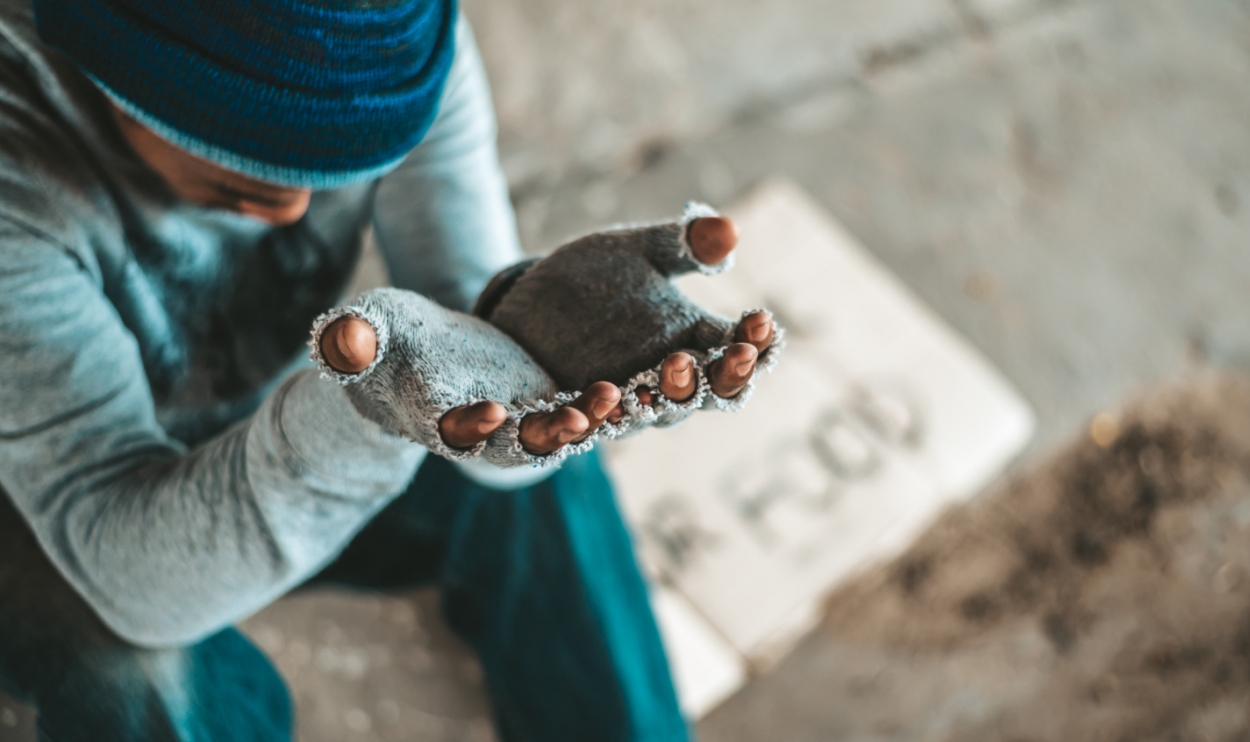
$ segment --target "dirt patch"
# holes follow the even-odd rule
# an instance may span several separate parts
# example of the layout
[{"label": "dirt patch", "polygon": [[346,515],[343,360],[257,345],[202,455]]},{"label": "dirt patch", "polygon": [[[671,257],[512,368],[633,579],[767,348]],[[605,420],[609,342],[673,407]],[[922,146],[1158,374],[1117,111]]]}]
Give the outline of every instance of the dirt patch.
[{"label": "dirt patch", "polygon": [[862,577],[830,597],[824,639],[844,648],[849,666],[891,679],[876,692],[880,704],[859,705],[861,713],[889,716],[871,723],[876,735],[902,739],[991,740],[1250,740],[1250,421],[1250,378],[1211,373],[1147,393],[1119,414],[1100,418],[1093,435],[1083,435],[992,493],[947,514],[896,561]]}]

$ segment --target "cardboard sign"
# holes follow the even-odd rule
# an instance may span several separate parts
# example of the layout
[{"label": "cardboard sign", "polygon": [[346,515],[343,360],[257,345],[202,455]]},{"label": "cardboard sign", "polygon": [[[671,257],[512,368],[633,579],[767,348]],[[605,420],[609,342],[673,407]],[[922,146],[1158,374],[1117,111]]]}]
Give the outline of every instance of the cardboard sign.
[{"label": "cardboard sign", "polygon": [[748,668],[768,667],[816,623],[822,597],[853,573],[903,550],[946,505],[972,495],[998,473],[1031,438],[1035,421],[1028,405],[982,357],[925,306],[794,183],[774,179],[725,212],[739,223],[742,236],[733,271],[716,277],[686,276],[678,284],[697,302],[735,318],[745,309],[767,307],[787,329],[787,344],[773,373],[759,378],[754,396],[741,413],[703,412],[674,430],[657,430],[607,446],[622,505],[638,536],[641,558],[657,583],[655,604],[686,712],[700,717],[744,683]]}]

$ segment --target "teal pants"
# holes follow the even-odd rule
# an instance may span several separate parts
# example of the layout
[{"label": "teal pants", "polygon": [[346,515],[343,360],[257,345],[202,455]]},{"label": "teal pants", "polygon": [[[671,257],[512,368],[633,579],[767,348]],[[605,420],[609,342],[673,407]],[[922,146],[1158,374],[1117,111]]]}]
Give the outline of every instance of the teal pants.
[{"label": "teal pants", "polygon": [[[430,457],[407,492],[380,514],[314,582],[383,590],[426,584],[441,586],[445,616],[453,629],[475,649],[482,663],[501,739],[507,742],[674,742],[688,739],[642,579],[609,483],[594,454],[569,459],[558,473],[536,486],[513,491],[489,490],[466,479],[446,461]],[[278,741],[292,739],[292,705],[284,683],[263,653],[235,629],[227,629],[193,646],[167,650],[136,649],[113,636],[52,568],[6,497],[0,492],[0,687],[37,708],[40,738],[52,742]]]}]

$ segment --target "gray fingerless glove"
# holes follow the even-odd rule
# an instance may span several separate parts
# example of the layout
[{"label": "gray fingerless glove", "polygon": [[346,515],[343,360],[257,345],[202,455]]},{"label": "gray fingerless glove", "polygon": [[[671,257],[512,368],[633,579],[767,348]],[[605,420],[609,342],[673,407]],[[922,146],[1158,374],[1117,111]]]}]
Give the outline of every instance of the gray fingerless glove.
[{"label": "gray fingerless glove", "polygon": [[[726,400],[711,393],[707,367],[724,353],[732,339],[736,324],[691,302],[673,284],[674,277],[694,271],[712,275],[730,269],[733,255],[713,266],[696,261],[688,241],[688,223],[717,213],[705,204],[690,204],[679,220],[589,234],[559,248],[545,258],[517,265],[495,277],[480,297],[473,312],[508,334],[548,372],[563,391],[575,393],[602,379],[620,386],[626,416],[618,425],[604,424],[599,433],[613,438],[653,426],[675,425],[703,406],[732,411],[743,407],[754,389],[754,377],[736,397]],[[682,350],[695,358],[697,385],[694,395],[682,403],[660,397],[654,406],[641,405],[636,394],[640,386],[658,390],[661,364],[669,354]],[[769,370],[777,358],[785,331],[777,326],[772,344],[759,356],[757,369]]]},{"label": "gray fingerless glove", "polygon": [[[673,284],[674,277],[694,270],[713,275],[730,268],[732,257],[710,267],[697,262],[687,240],[687,225],[696,218],[716,215],[710,207],[694,204],[676,221],[595,233],[565,245],[544,259],[520,264],[496,276],[479,299],[473,317],[449,310],[413,292],[379,288],[317,319],[310,344],[324,376],[340,383],[361,415],[452,460],[480,457],[497,466],[552,465],[568,456],[591,448],[599,437],[619,437],[653,426],[670,427],[704,406],[733,411],[745,405],[754,387],[754,377],[734,399],[722,399],[711,392],[707,369],[733,341],[735,322],[703,309],[686,298]],[[625,416],[617,424],[605,423],[587,439],[542,456],[525,453],[519,441],[520,420],[528,413],[551,411],[571,401],[590,384],[605,380],[620,386]],[[330,323],[346,314],[362,318],[372,326],[379,342],[375,361],[359,374],[343,374],[331,368],[320,355],[321,335]],[[443,442],[437,423],[448,410],[485,400],[497,401],[508,409],[508,420],[488,440],[468,449],[453,449]],[[663,359],[682,350],[695,359],[696,392],[678,403],[654,392],[655,404],[646,406],[637,399],[640,387],[658,390]],[[768,370],[776,360],[784,331],[776,326],[772,344],[760,354],[756,369]]]},{"label": "gray fingerless glove", "polygon": [[[465,460],[480,456],[496,466],[551,465],[594,444],[590,441],[566,446],[552,454],[537,456],[524,452],[519,441],[519,419],[529,412],[551,410],[572,399],[573,395],[559,394],[555,382],[514,341],[484,321],[444,308],[414,292],[385,288],[366,292],[349,305],[327,312],[315,321],[310,342],[312,359],[319,364],[323,377],[339,382],[360,414],[394,433],[414,441],[450,460]],[[332,321],[348,315],[359,317],[373,326],[379,344],[374,362],[359,374],[344,374],[328,366],[320,351],[322,334]],[[454,449],[445,444],[437,428],[441,416],[451,409],[485,400],[498,401],[508,409],[509,418],[488,440],[468,449]]]}]

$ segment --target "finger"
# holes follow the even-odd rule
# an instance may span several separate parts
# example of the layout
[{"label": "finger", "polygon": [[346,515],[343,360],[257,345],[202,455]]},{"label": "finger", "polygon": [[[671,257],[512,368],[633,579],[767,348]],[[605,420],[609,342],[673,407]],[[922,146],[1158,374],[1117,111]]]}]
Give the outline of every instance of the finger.
[{"label": "finger", "polygon": [[531,414],[523,419],[520,426],[520,439],[523,447],[528,453],[539,455],[550,453],[570,442],[585,432],[589,426],[589,421],[584,413],[570,406],[566,406],[552,412]]},{"label": "finger", "polygon": [[722,357],[713,362],[709,368],[709,381],[713,392],[723,398],[729,398],[738,394],[750,379],[753,373],[758,354],[754,346],[746,343],[733,343],[726,351]]},{"label": "finger", "polygon": [[507,411],[501,404],[491,401],[484,401],[475,404],[454,408],[443,415],[439,421],[439,429],[444,442],[450,447],[460,449],[470,448],[485,440],[503,424],[507,417]]},{"label": "finger", "polygon": [[608,382],[596,382],[589,387],[577,398],[567,406],[578,410],[587,418],[588,424],[587,428],[579,438],[585,438],[602,425],[619,405],[621,397],[619,388]]},{"label": "finger", "polygon": [[320,351],[327,364],[340,373],[354,374],[363,371],[375,360],[377,351],[377,337],[371,325],[363,319],[353,316],[346,316],[332,322],[322,334]]},{"label": "finger", "polygon": [[623,404],[619,401],[609,414],[606,421],[611,424],[619,424],[624,417],[625,413]]},{"label": "finger", "polygon": [[754,346],[761,353],[768,348],[774,337],[774,327],[772,318],[767,311],[759,311],[751,314],[741,320],[736,328],[734,336],[735,342],[748,343]]},{"label": "finger", "polygon": [[696,260],[705,265],[715,265],[724,260],[737,245],[738,237],[738,226],[728,217],[702,217],[691,221],[687,235],[691,250]]},{"label": "finger", "polygon": [[671,400],[678,402],[683,402],[689,399],[694,393],[697,387],[695,372],[694,360],[688,353],[678,352],[669,355],[664,361],[661,367],[660,374],[661,379],[659,387],[661,394]]},{"label": "finger", "polygon": [[639,403],[644,406],[651,406],[655,400],[651,389],[647,387],[638,387],[635,391],[636,396]]}]

